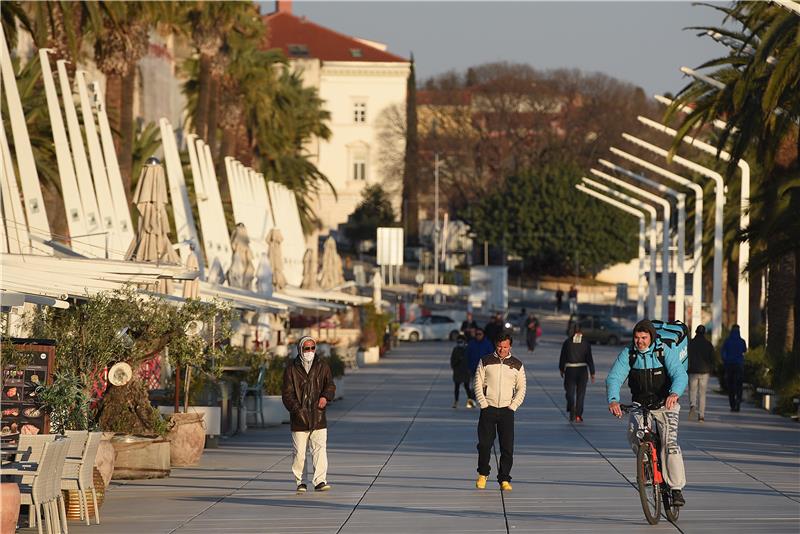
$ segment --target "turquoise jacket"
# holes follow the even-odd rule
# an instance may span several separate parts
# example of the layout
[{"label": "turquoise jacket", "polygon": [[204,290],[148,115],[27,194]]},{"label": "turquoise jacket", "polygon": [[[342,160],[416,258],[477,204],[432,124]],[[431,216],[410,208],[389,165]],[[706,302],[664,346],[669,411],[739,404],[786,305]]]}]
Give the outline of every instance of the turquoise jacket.
[{"label": "turquoise jacket", "polygon": [[[620,402],[620,388],[627,378],[631,370],[630,361],[630,354],[631,346],[629,345],[621,350],[606,378],[607,402]],[[677,354],[668,351],[664,351],[666,370],[671,380],[670,393],[674,393],[680,397],[688,386],[688,375]],[[643,352],[636,349],[636,357],[633,364],[634,369],[654,369],[663,367],[655,351],[658,340]]]}]

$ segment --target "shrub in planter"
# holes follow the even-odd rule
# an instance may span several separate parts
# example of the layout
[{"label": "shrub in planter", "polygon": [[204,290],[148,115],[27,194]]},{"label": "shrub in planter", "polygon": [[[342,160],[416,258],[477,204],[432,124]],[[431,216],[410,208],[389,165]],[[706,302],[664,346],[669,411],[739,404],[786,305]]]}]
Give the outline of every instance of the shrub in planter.
[{"label": "shrub in planter", "polygon": [[362,334],[360,341],[360,346],[361,350],[382,345],[387,327],[390,321],[390,315],[385,313],[379,313],[373,304],[360,307],[361,330]]}]

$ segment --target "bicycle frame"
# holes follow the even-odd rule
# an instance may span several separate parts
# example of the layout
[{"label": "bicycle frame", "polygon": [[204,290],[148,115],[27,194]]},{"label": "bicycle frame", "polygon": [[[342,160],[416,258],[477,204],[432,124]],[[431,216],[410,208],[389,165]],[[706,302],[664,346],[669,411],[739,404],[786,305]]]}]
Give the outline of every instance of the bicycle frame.
[{"label": "bicycle frame", "polygon": [[661,470],[661,463],[659,451],[660,447],[660,437],[656,428],[651,425],[651,417],[650,410],[646,407],[635,403],[629,406],[624,406],[623,410],[626,412],[640,412],[645,426],[637,431],[637,438],[639,442],[639,446],[648,446],[650,449],[652,463],[654,470],[654,474],[655,482],[661,485],[664,481]]}]

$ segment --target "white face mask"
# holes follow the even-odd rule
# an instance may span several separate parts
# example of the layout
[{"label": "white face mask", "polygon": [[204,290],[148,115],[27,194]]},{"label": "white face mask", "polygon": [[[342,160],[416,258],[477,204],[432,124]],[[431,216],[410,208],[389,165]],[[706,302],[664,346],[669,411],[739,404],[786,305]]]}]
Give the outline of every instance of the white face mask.
[{"label": "white face mask", "polygon": [[310,352],[302,352],[301,354],[302,358],[304,361],[309,362],[313,361],[315,354],[314,350]]},{"label": "white face mask", "polygon": [[576,343],[581,343],[582,339],[582,334],[580,333],[575,333],[573,337],[573,342]]}]

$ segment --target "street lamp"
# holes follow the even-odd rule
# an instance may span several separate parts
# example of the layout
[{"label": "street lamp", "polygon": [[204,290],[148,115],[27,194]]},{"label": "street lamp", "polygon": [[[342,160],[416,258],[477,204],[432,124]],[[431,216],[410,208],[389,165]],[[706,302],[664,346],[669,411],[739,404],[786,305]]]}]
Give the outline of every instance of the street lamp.
[{"label": "street lamp", "polygon": [[[737,305],[737,321],[740,327],[741,335],[745,342],[749,342],[749,279],[746,275],[746,267],[749,260],[750,241],[746,240],[739,243]],[[745,161],[739,158],[737,165],[741,174],[740,213],[739,229],[744,231],[749,225],[750,173],[750,165]],[[732,158],[729,153],[690,136],[684,136],[682,141],[706,153],[717,156],[724,161],[729,162]],[[677,136],[677,131],[645,117],[639,116],[638,120],[647,126],[673,137]]]},{"label": "street lamp", "polygon": [[[695,220],[693,254],[692,303],[691,326],[692,330],[701,322],[702,306],[702,271],[703,209],[704,192],[701,186],[687,179],[668,170],[616,148],[610,147],[611,152],[629,161],[693,190],[695,194]],[[640,146],[654,152],[661,149],[640,139],[630,136]],[[668,154],[663,150],[664,155]]]},{"label": "street lamp", "polygon": [[667,321],[669,316],[668,311],[670,291],[668,272],[669,262],[669,224],[671,209],[670,202],[640,187],[635,186],[629,183],[598,170],[594,169],[590,169],[591,173],[619,186],[627,189],[661,206],[663,210],[664,214],[662,245],[662,280],[661,291],[662,295],[661,310],[661,319]]},{"label": "street lamp", "polygon": [[639,209],[634,208],[621,202],[589,188],[581,184],[576,184],[575,187],[580,191],[598,199],[619,209],[637,217],[639,222],[638,259],[637,300],[637,309],[636,314],[637,318],[644,317],[645,297],[644,298],[645,278],[644,272],[645,258],[645,225],[646,219],[645,212]]},{"label": "street lamp", "polygon": [[590,185],[594,188],[609,194],[624,202],[641,208],[649,213],[650,217],[649,247],[651,264],[648,280],[648,317],[655,317],[656,313],[656,282],[655,278],[656,272],[657,228],[657,213],[656,208],[640,199],[635,197],[630,196],[596,181],[583,177],[582,180],[584,184]]},{"label": "street lamp", "polygon": [[[685,194],[646,177],[603,159],[599,159],[600,163],[631,178],[676,198],[678,214],[678,232],[676,286],[675,290],[676,300],[675,316],[681,321],[685,321],[685,224],[686,220],[685,207]],[[666,217],[665,237],[668,237],[668,226],[670,222],[670,217]]]}]

